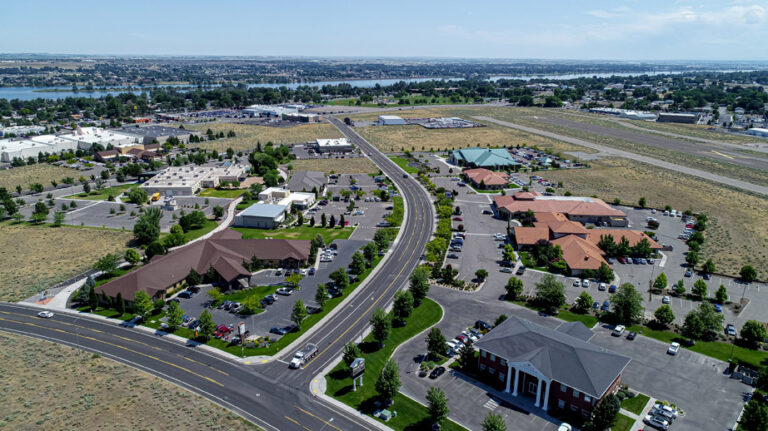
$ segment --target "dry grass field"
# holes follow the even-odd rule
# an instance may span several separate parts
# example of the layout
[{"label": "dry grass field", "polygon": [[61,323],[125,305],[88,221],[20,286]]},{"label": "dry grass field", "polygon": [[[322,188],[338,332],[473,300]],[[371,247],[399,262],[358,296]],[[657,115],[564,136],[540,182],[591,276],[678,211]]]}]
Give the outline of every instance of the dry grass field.
[{"label": "dry grass field", "polygon": [[90,354],[77,355],[74,349],[49,342],[13,334],[0,333],[0,343],[3,347],[0,375],[3,381],[0,396],[0,428],[11,430],[160,430],[173,429],[196,430],[254,430],[259,428],[234,414],[200,397],[161,379],[110,360]]},{"label": "dry grass field", "polygon": [[[567,143],[492,124],[486,127],[462,129],[427,129],[417,125],[399,126],[377,126],[359,127],[355,129],[358,133],[379,149],[385,153],[398,152],[406,150],[415,151],[421,151],[455,149],[467,147],[491,147],[520,145],[535,146],[544,149],[549,149],[555,152],[572,151],[594,152],[591,150],[577,147]],[[449,116],[460,116],[466,119],[471,119],[469,115],[480,115],[490,108],[462,107],[460,108],[443,108],[416,110],[400,112],[396,114],[406,118],[434,117]],[[350,117],[357,120],[378,118],[373,114],[363,114]]]},{"label": "dry grass field", "polygon": [[337,159],[335,158],[329,159],[310,159],[292,160],[291,163],[294,171],[307,170],[316,171],[320,171],[330,175],[331,171],[337,173],[347,173],[351,174],[358,173],[376,173],[379,169],[366,157],[356,157],[352,158]]},{"label": "dry grass field", "polygon": [[0,225],[0,278],[3,283],[0,293],[0,301],[16,301],[26,298],[55,283],[67,279],[88,269],[100,258],[109,253],[117,252],[122,254],[133,235],[129,232],[69,227],[54,228],[46,226],[36,227],[25,224],[15,224],[3,221]]},{"label": "dry grass field", "polygon": [[189,127],[205,133],[209,128],[215,133],[222,132],[226,133],[232,129],[237,135],[233,138],[227,138],[190,145],[202,148],[222,152],[231,147],[235,151],[254,149],[259,141],[263,145],[270,141],[276,144],[293,144],[309,142],[317,138],[338,138],[343,136],[333,125],[326,123],[297,125],[292,127],[276,127],[249,125],[221,122],[195,124]]},{"label": "dry grass field", "polygon": [[18,167],[0,171],[0,187],[4,187],[11,192],[15,192],[16,185],[21,185],[24,190],[28,190],[31,183],[39,183],[45,186],[50,186],[52,181],[54,180],[60,183],[62,179],[67,177],[78,178],[81,174],[75,170],[58,166],[46,164],[34,164],[36,165]]},{"label": "dry grass field", "polygon": [[545,176],[550,181],[563,181],[565,189],[576,195],[597,196],[609,202],[618,197],[625,202],[637,202],[642,195],[647,198],[649,206],[662,207],[670,204],[673,208],[688,209],[707,214],[710,220],[702,253],[704,259],[713,258],[719,271],[737,275],[742,265],[750,264],[757,268],[761,279],[768,277],[765,264],[768,259],[768,225],[764,221],[764,216],[768,211],[768,199],[752,195],[640,163],[624,159],[605,159],[591,162],[591,169],[569,171],[565,170],[547,172]]}]

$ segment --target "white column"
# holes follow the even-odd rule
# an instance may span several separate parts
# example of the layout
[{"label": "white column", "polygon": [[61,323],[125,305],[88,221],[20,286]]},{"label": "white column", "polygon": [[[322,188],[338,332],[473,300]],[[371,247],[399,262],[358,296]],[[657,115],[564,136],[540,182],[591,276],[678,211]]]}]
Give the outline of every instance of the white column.
[{"label": "white column", "polygon": [[514,389],[512,395],[515,396],[519,395],[518,394],[519,376],[519,368],[515,368],[515,369]]},{"label": "white column", "polygon": [[540,407],[541,391],[541,387],[543,382],[541,378],[538,378],[537,390],[535,404],[534,406],[536,407]]},{"label": "white column", "polygon": [[506,380],[506,387],[504,391],[505,393],[509,393],[510,392],[511,382],[511,372],[512,370],[511,363],[507,363],[508,366]]},{"label": "white column", "polygon": [[548,410],[548,402],[551,384],[553,384],[552,383],[551,379],[547,384],[545,394],[544,400],[543,409],[545,412]]}]

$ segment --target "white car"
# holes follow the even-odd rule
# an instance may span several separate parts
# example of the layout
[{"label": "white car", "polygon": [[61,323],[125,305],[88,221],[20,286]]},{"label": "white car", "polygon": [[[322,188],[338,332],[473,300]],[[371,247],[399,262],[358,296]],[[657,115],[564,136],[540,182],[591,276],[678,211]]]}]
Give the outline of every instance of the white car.
[{"label": "white car", "polygon": [[302,269],[301,268],[300,273],[302,276],[306,276],[307,275],[307,271],[309,270],[306,269]]},{"label": "white car", "polygon": [[623,325],[616,325],[612,333],[613,336],[621,336],[625,329],[625,326]]},{"label": "white car", "polygon": [[476,342],[478,339],[479,338],[470,332],[465,330],[466,331],[462,331],[462,335],[463,335],[468,338],[473,342]]},{"label": "white car", "polygon": [[276,292],[277,294],[285,296],[289,296],[293,293],[292,289],[284,288],[278,288]]},{"label": "white car", "polygon": [[678,351],[679,351],[680,345],[678,342],[672,342],[669,347],[667,351],[668,354],[673,355],[677,355]]},{"label": "white car", "polygon": [[510,268],[508,267],[504,267],[499,270],[503,273],[511,273],[514,271]]},{"label": "white car", "polygon": [[569,424],[564,422],[558,427],[558,431],[572,431],[573,427]]},{"label": "white car", "polygon": [[663,295],[662,302],[664,304],[669,304],[670,302],[670,297],[666,295],[664,297]]},{"label": "white car", "polygon": [[55,314],[50,311],[42,311],[38,313],[37,316],[43,318],[52,318],[54,315]]}]

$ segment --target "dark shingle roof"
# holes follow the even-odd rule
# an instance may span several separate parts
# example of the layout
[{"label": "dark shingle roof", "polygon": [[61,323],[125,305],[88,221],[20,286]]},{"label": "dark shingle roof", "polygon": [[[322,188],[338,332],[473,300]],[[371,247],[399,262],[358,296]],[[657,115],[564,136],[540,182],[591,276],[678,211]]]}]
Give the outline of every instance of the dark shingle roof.
[{"label": "dark shingle roof", "polygon": [[123,276],[97,287],[98,294],[103,291],[113,298],[119,292],[125,300],[132,301],[136,292],[141,289],[147,292],[151,297],[186,278],[192,268],[202,275],[212,266],[221,277],[230,282],[240,276],[249,276],[250,272],[241,265],[243,261],[249,262],[254,255],[263,260],[282,260],[292,258],[302,262],[308,258],[310,249],[310,241],[302,240],[268,239],[240,239],[240,232],[225,230],[207,239],[199,241],[173,251],[166,255],[154,256],[149,263]]},{"label": "dark shingle roof", "polygon": [[327,183],[327,178],[323,172],[313,171],[298,171],[293,174],[286,187],[291,191],[296,192],[311,192],[314,186],[319,192]]},{"label": "dark shingle roof", "polygon": [[567,333],[551,329],[518,317],[510,317],[477,342],[476,347],[490,352],[511,362],[528,362],[548,378],[564,384],[597,398],[601,397],[629,363],[630,359],[584,341]]},{"label": "dark shingle roof", "polygon": [[559,332],[567,334],[584,341],[589,341],[594,335],[594,333],[582,323],[577,321],[572,322],[565,322],[559,326],[555,329]]}]

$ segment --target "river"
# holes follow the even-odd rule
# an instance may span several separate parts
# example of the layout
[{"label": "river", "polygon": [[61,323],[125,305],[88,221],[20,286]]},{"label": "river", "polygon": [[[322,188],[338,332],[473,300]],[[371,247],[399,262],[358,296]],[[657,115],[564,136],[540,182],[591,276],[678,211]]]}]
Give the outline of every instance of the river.
[{"label": "river", "polygon": [[[71,91],[71,87],[0,87],[0,98],[26,100],[33,100],[38,98],[54,100],[70,97],[81,97],[98,98],[110,95],[114,96],[126,92],[137,94],[158,88],[179,87],[186,89],[191,86],[183,85],[165,85],[167,86],[149,87],[138,89],[117,91],[113,90],[79,91]],[[300,86],[315,86],[349,84],[354,87],[369,88],[377,85],[386,86],[402,81],[409,82],[423,82],[433,80],[438,78],[407,78],[405,79],[385,79],[339,80],[311,82],[289,83],[278,84],[272,83],[248,84],[247,87],[273,88],[286,87],[294,90]],[[684,71],[654,71],[627,73],[623,72],[611,73],[597,73],[533,75],[521,75],[495,76],[488,79],[492,81],[497,81],[501,79],[532,80],[539,79],[571,79],[594,76],[599,78],[614,76],[620,77],[646,75],[675,74],[694,71],[692,70]],[[724,70],[721,72],[732,72],[736,70]]]}]

